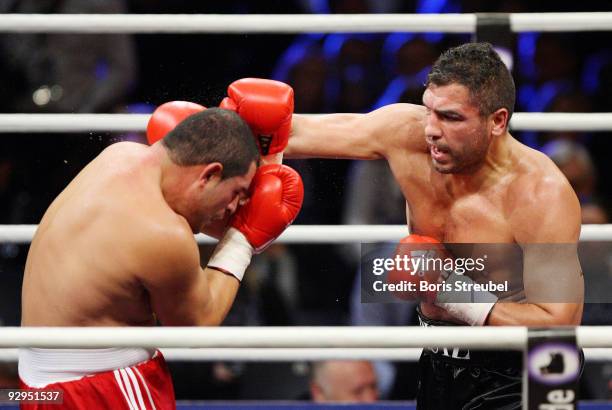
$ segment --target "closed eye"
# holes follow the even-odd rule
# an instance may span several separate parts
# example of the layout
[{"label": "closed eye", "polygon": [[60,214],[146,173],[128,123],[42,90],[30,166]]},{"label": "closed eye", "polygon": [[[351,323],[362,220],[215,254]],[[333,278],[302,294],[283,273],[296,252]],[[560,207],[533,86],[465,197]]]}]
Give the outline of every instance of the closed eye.
[{"label": "closed eye", "polygon": [[455,112],[439,111],[437,112],[436,112],[439,117],[447,121],[463,121],[465,118],[461,115]]}]

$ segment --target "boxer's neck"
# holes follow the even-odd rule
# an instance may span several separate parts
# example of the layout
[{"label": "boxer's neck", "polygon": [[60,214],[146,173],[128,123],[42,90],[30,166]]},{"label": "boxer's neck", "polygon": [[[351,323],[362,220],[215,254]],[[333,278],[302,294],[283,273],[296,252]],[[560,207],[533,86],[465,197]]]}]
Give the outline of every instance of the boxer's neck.
[{"label": "boxer's neck", "polygon": [[514,139],[507,130],[502,136],[493,138],[483,161],[478,164],[472,171],[464,173],[446,174],[447,182],[451,184],[453,188],[453,192],[459,195],[476,192],[495,183],[501,178],[508,174],[513,165],[511,152]]},{"label": "boxer's neck", "polygon": [[170,157],[166,149],[160,146],[152,146],[152,160],[156,164],[159,171],[158,179],[162,194],[165,200],[172,210],[181,215],[187,218],[186,211],[189,207],[189,200],[188,195],[189,187],[199,175],[201,166],[182,166],[175,163]]}]

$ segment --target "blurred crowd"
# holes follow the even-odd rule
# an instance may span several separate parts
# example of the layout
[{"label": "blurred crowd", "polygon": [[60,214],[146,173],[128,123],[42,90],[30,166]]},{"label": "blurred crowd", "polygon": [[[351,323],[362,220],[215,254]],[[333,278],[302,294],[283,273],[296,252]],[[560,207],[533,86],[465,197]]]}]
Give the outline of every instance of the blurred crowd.
[{"label": "blurred crowd", "polygon": [[[296,113],[367,112],[384,105],[399,102],[419,104],[429,67],[443,50],[471,40],[471,36],[435,33],[259,35],[177,35],[39,34],[19,33],[0,35],[0,113],[151,113],[157,105],[170,100],[190,100],[210,107],[219,103],[229,82],[242,77],[272,78],[289,83],[294,89]],[[254,259],[226,325],[416,325],[414,306],[408,303],[389,305],[360,304],[358,263],[360,247],[327,245],[287,246],[278,243]],[[346,387],[360,392],[350,400],[411,399],[417,390],[413,363],[334,362],[314,364],[309,378],[309,366],[303,363],[266,364],[224,363],[173,363],[178,399],[224,399],[309,398],[319,401],[333,400],[332,380],[359,382],[359,386]],[[512,69],[518,90],[516,112],[612,112],[612,31],[593,33],[525,33],[511,36]],[[322,0],[205,2],[192,0],[5,0],[0,3],[0,13],[424,13],[587,11],[606,10],[606,2],[583,5],[563,0],[548,8],[543,4],[518,0],[485,1],[481,0]],[[0,224],[37,224],[47,206],[79,170],[109,144],[122,140],[144,141],[142,134],[85,134],[5,135],[0,141]],[[302,174],[306,190],[305,204],[296,224],[405,224],[405,201],[385,162],[296,160],[288,162]],[[582,202],[583,224],[609,224],[612,207],[611,167],[607,162],[612,146],[611,132],[517,132],[512,135],[551,157],[568,178]],[[1,325],[19,325],[20,287],[27,247],[0,243],[0,266],[3,282],[0,313]],[[586,397],[611,398],[612,364],[587,366],[584,390]],[[608,248],[584,251],[591,257],[584,263],[587,279],[590,270],[611,280],[612,257]],[[603,304],[587,304],[583,324],[612,324],[612,311]],[[10,385],[11,368],[1,369],[3,385]],[[202,257],[205,262],[212,249],[202,247]]]}]

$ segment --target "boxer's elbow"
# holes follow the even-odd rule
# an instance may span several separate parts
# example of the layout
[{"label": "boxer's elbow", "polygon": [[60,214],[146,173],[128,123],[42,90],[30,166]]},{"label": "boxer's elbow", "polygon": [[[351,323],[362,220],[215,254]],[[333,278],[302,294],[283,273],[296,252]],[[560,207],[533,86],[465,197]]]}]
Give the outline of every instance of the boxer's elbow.
[{"label": "boxer's elbow", "polygon": [[580,324],[582,315],[582,303],[544,303],[540,304],[530,303],[508,303],[502,302],[496,304],[490,313],[489,317],[486,324],[492,326],[539,326],[544,327],[567,326],[575,326]]},{"label": "boxer's elbow", "polygon": [[200,321],[196,324],[198,326],[207,327],[211,326],[212,327],[220,326],[223,322],[225,318],[226,317],[221,317],[217,315],[211,315]]},{"label": "boxer's elbow", "polygon": [[156,311],[156,317],[160,324],[164,326],[194,326],[198,325],[198,317],[191,312],[186,311],[181,313],[176,311],[169,314]]},{"label": "boxer's elbow", "polygon": [[227,311],[221,308],[217,308],[206,306],[198,312],[197,317],[192,325],[199,326],[218,326],[222,324],[227,314]]},{"label": "boxer's elbow", "polygon": [[194,326],[219,326],[223,321],[226,315],[220,316],[218,312],[210,311],[207,309],[199,309],[195,308],[188,312],[178,315],[166,316],[163,318],[158,317],[159,322],[164,326],[187,326],[185,327]]},{"label": "boxer's elbow", "polygon": [[573,326],[580,325],[582,315],[583,303],[544,303],[536,305],[542,312],[540,316],[546,321],[541,325],[546,326]]}]

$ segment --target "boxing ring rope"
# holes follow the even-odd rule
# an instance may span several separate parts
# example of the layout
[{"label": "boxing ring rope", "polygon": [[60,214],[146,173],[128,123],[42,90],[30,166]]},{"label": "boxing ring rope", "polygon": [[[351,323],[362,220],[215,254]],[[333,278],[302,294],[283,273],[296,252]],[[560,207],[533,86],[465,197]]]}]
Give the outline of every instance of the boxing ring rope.
[{"label": "boxing ring rope", "polygon": [[[77,348],[137,347],[152,348],[166,347],[181,348],[388,348],[421,348],[425,346],[437,346],[443,343],[452,343],[453,347],[487,350],[499,349],[522,350],[527,346],[527,327],[468,327],[441,327],[311,327],[295,326],[291,327],[0,327],[0,347]],[[603,348],[612,346],[612,326],[582,326],[576,328],[577,344],[582,347]]]},{"label": "boxing ring rope", "polygon": [[[309,361],[333,359],[414,361],[418,359],[422,347],[439,345],[441,340],[452,340],[453,346],[489,350],[500,349],[522,350],[526,347],[527,327],[470,327],[467,333],[464,327],[445,327],[433,328],[411,327],[120,327],[0,327],[0,349],[0,362],[13,362],[17,360],[17,347],[62,348],[146,347],[160,348],[169,361]],[[576,327],[577,343],[585,349],[585,355],[588,361],[609,361],[612,356],[612,349],[606,347],[612,345],[612,326],[602,327]]]},{"label": "boxing ring rope", "polygon": [[[439,345],[441,340],[452,340],[452,346],[490,350],[499,349],[521,350],[526,348],[527,327],[470,327],[467,333],[465,327],[444,327],[434,328],[412,327],[152,327],[0,327],[0,362],[16,362],[18,354],[17,347],[62,348],[144,347],[160,348],[169,361],[310,361],[333,359],[413,361],[418,359],[422,347]],[[612,344],[612,326],[600,327],[576,327],[577,343],[585,349],[586,359],[590,361],[609,361],[612,357],[612,349],[607,347]]]},{"label": "boxing ring rope", "polygon": [[[217,14],[18,14],[0,14],[0,32],[59,33],[131,33],[135,34],[168,33],[231,33],[235,34],[256,33],[281,33],[288,34],[314,32],[425,32],[472,33],[476,30],[478,14],[270,14],[239,15]],[[512,32],[547,31],[559,32],[574,31],[609,31],[612,26],[612,12],[584,12],[580,13],[496,13],[495,16],[508,15]]]},{"label": "boxing ring rope", "polygon": [[[144,132],[150,116],[149,114],[0,114],[0,132],[10,133],[32,133],[67,132],[80,133],[103,132]],[[510,124],[511,129],[517,131],[612,131],[612,113],[515,113],[512,118]]]},{"label": "boxing ring rope", "polygon": [[[415,362],[420,358],[422,348],[204,348],[160,348],[167,361],[172,362],[180,361],[185,362],[217,361],[240,362],[296,362],[330,360],[370,360]],[[612,348],[584,348],[585,359],[589,362],[604,362],[612,360]],[[0,363],[11,363],[18,361],[18,348],[2,348],[0,352]]]},{"label": "boxing ring rope", "polygon": [[[319,244],[323,243],[334,244],[359,243],[397,241],[410,233],[406,225],[292,225],[274,242],[289,244]],[[0,225],[0,243],[8,243],[23,244],[30,243],[38,225],[15,225]],[[580,241],[601,241],[612,240],[612,224],[590,225],[582,225]],[[199,244],[214,244],[218,240],[199,233],[196,237]]]}]

